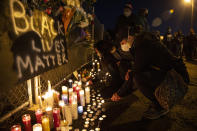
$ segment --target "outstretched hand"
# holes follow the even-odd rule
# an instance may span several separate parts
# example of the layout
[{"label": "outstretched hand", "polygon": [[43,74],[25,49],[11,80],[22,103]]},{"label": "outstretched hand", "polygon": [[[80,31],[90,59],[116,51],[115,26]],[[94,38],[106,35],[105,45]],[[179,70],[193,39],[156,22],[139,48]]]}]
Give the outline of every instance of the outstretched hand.
[{"label": "outstretched hand", "polygon": [[121,99],[120,95],[119,97],[117,93],[116,93],[114,94],[113,95],[111,98],[112,101],[119,101]]}]

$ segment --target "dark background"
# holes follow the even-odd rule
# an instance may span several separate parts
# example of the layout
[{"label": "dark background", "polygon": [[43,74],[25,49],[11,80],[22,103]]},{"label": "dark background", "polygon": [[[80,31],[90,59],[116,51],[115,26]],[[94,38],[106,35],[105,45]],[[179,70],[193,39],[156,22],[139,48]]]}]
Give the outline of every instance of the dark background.
[{"label": "dark background", "polygon": [[[160,30],[161,34],[165,33],[167,26],[171,26],[173,30],[173,32],[179,30],[177,29],[182,29],[184,34],[188,33],[189,29],[190,29],[191,17],[191,5],[187,4],[184,3],[184,0],[134,0],[130,1],[132,2],[134,9],[135,14],[140,8],[148,8],[149,10],[149,18],[148,16],[149,23],[151,27],[151,30]],[[105,29],[109,29],[114,28],[116,21],[117,17],[122,14],[124,4],[129,1],[127,0],[97,0],[97,2],[95,6],[95,9],[96,15],[101,22],[105,25]],[[158,17],[162,19],[162,24],[158,27],[152,27],[152,21]],[[195,0],[194,17],[195,18],[194,25],[196,32],[197,30],[197,25],[196,27],[197,17],[197,1]],[[172,14],[168,13],[170,9],[174,9],[174,13]]]}]

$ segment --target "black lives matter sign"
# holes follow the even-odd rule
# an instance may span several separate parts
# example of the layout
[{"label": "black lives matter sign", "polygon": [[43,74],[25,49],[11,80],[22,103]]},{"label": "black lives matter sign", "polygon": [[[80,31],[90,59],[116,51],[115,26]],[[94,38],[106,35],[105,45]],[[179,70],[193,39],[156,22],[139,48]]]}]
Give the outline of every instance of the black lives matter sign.
[{"label": "black lives matter sign", "polygon": [[[22,82],[50,70],[67,63],[68,62],[67,51],[67,47],[65,39],[65,35],[63,23],[58,19],[55,20],[49,17],[44,13],[40,11],[34,11],[32,16],[30,17],[26,15],[25,10],[23,5],[20,1],[16,0],[10,0],[10,4],[11,14],[14,31],[17,37],[13,44],[12,49],[13,54],[14,58],[14,69],[18,75],[18,82]],[[18,10],[13,6],[17,5]]]}]

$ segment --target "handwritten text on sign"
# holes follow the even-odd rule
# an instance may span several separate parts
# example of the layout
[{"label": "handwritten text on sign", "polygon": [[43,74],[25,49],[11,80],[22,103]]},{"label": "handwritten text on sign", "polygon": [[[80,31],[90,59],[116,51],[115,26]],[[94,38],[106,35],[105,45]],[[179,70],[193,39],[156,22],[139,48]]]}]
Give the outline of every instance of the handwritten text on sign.
[{"label": "handwritten text on sign", "polygon": [[40,11],[36,10],[33,11],[33,16],[30,17],[26,15],[24,6],[20,1],[16,0],[10,0],[10,9],[13,26],[14,32],[18,37],[13,44],[12,50],[15,58],[14,66],[18,74],[19,81],[23,81],[49,70],[53,68],[61,65],[67,63],[67,51],[65,39],[64,28],[60,19],[55,21],[44,13]]}]

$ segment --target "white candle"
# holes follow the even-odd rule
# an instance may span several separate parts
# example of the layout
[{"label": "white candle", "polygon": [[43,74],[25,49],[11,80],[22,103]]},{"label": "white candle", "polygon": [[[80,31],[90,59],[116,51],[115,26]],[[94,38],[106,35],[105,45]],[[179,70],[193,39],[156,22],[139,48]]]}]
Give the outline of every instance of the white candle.
[{"label": "white candle", "polygon": [[82,86],[82,82],[80,81],[79,80],[78,85],[80,88],[80,90]]},{"label": "white candle", "polygon": [[50,126],[52,129],[53,127],[53,120],[52,107],[47,107],[46,110],[46,112],[49,118]]},{"label": "white candle", "polygon": [[107,116],[106,115],[102,115],[102,118],[106,118]]},{"label": "white candle", "polygon": [[73,93],[73,98],[71,106],[72,106],[72,116],[74,120],[77,120],[78,118],[78,111],[77,107],[78,109],[77,98],[77,94],[75,93]]},{"label": "white candle", "polygon": [[66,121],[68,121],[68,125],[72,125],[72,114],[71,107],[68,105],[66,105],[62,108],[64,108],[65,116]]},{"label": "white candle", "polygon": [[40,124],[37,124],[33,125],[33,131],[42,131],[42,125]]},{"label": "white candle", "polygon": [[100,128],[95,128],[95,131],[100,131]]},{"label": "white candle", "polygon": [[84,94],[84,90],[80,90],[79,94],[80,92],[80,102],[82,106],[85,106],[85,99]]},{"label": "white candle", "polygon": [[46,92],[46,94],[44,95],[44,99],[45,101],[47,106],[53,107],[54,99],[53,98],[53,94],[52,90],[48,92]]},{"label": "white candle", "polygon": [[86,101],[86,103],[90,103],[90,89],[91,88],[87,87],[85,89]]},{"label": "white candle", "polygon": [[103,118],[101,117],[98,119],[101,121],[103,121]]},{"label": "white candle", "polygon": [[64,86],[62,86],[62,94],[67,94],[68,92],[68,87]]}]

